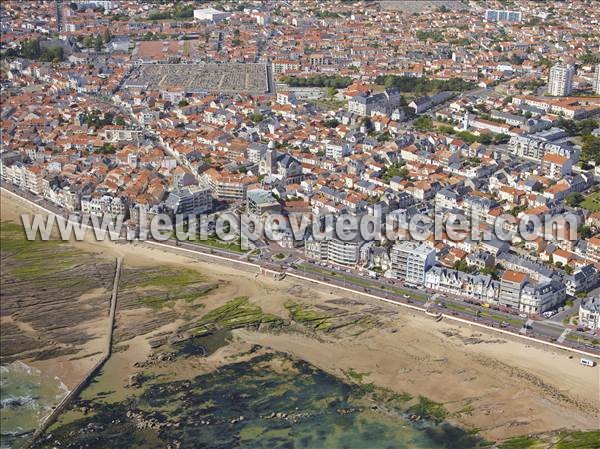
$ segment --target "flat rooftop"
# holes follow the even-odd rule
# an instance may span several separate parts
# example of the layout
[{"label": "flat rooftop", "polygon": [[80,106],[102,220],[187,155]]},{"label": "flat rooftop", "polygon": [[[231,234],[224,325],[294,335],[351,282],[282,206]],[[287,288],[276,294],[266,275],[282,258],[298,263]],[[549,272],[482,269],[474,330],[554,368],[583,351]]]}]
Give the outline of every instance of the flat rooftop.
[{"label": "flat rooftop", "polygon": [[232,93],[264,94],[269,92],[269,86],[267,66],[263,63],[201,63],[197,64],[142,64],[133,71],[123,85],[124,88],[141,88],[148,90],[184,89],[189,92],[198,92],[205,91],[209,92]]}]

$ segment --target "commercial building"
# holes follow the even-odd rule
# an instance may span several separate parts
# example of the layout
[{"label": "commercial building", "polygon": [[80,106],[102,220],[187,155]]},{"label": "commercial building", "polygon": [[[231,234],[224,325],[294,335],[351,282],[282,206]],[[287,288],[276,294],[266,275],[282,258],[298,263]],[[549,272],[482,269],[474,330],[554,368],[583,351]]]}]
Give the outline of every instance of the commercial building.
[{"label": "commercial building", "polygon": [[548,94],[554,96],[565,96],[570,95],[572,91],[573,79],[575,71],[573,66],[569,65],[559,64],[552,67],[550,70],[548,82]]},{"label": "commercial building", "polygon": [[595,70],[593,82],[593,90],[596,95],[600,95],[600,64],[597,64]]},{"label": "commercial building", "polygon": [[391,267],[392,276],[397,279],[401,280],[408,284],[421,285],[425,284],[425,273],[435,264],[436,258],[436,254],[435,249],[421,242],[406,241],[402,241],[395,244],[390,251]]},{"label": "commercial building", "polygon": [[229,17],[229,13],[221,11],[211,8],[203,8],[194,10],[194,19],[202,21],[219,22]]}]

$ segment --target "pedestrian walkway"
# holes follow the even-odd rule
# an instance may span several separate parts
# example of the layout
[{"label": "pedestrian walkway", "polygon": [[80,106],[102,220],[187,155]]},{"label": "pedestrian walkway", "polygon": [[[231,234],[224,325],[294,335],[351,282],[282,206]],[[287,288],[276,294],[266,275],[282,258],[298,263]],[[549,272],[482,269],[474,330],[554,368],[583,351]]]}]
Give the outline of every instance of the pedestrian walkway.
[{"label": "pedestrian walkway", "polygon": [[519,332],[524,335],[527,333],[527,330],[531,329],[532,323],[533,325],[533,321],[532,319],[528,319]]},{"label": "pedestrian walkway", "polygon": [[558,343],[563,343],[568,335],[571,331],[571,329],[567,328],[561,333],[557,340]]}]

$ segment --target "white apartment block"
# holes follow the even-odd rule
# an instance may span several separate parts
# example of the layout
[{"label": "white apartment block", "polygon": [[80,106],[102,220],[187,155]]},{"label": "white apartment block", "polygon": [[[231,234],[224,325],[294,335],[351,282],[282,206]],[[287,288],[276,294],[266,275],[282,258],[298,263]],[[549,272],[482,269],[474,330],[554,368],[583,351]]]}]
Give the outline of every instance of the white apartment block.
[{"label": "white apartment block", "polygon": [[573,66],[567,65],[560,64],[553,66],[550,70],[548,85],[548,94],[554,96],[567,96],[571,94],[572,90],[573,79],[575,71]]},{"label": "white apartment block", "polygon": [[425,275],[428,269],[434,265],[436,260],[436,254],[435,249],[421,242],[407,241],[402,241],[395,244],[390,251],[390,256],[392,268],[392,274],[394,278],[402,280],[408,284],[421,285],[425,284]]}]

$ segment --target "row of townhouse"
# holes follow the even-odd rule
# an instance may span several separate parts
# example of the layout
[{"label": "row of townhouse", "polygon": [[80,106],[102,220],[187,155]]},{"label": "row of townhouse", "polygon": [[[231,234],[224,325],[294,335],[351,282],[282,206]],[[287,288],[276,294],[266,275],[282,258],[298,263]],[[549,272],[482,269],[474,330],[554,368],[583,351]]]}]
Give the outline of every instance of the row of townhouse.
[{"label": "row of townhouse", "polygon": [[544,278],[536,282],[525,274],[507,269],[500,280],[494,280],[491,276],[478,274],[471,274],[444,267],[433,267],[425,275],[425,287],[434,290],[461,296],[466,296],[478,302],[515,309],[528,314],[536,315],[555,308],[566,299],[566,288],[563,282],[557,279]]},{"label": "row of townhouse", "polygon": [[62,186],[53,182],[48,177],[44,177],[44,172],[42,168],[37,166],[27,166],[19,162],[9,165],[2,165],[2,181],[9,183],[19,188],[40,196],[63,208],[73,211],[79,209],[79,200],[80,196],[77,191],[72,190],[71,186],[67,185]]},{"label": "row of townhouse", "polygon": [[125,219],[129,216],[129,210],[128,201],[124,198],[118,196],[104,195],[83,195],[81,198],[81,212],[85,214],[91,214],[99,216],[108,216],[115,220],[119,216]]},{"label": "row of townhouse", "polygon": [[[577,148],[561,143],[549,140],[539,135],[534,135],[512,136],[508,144],[508,148],[511,153],[517,156],[527,158],[534,159],[539,161],[543,160],[544,156],[549,153],[558,155],[571,160],[577,161],[579,156],[579,152]],[[563,135],[557,138],[565,137]]]},{"label": "row of townhouse", "polygon": [[521,108],[529,106],[544,112],[558,114],[570,119],[583,119],[598,113],[600,110],[600,103],[596,98],[585,99],[574,97],[567,97],[559,99],[549,99],[540,97],[526,96],[516,96],[512,99],[512,103]]}]

